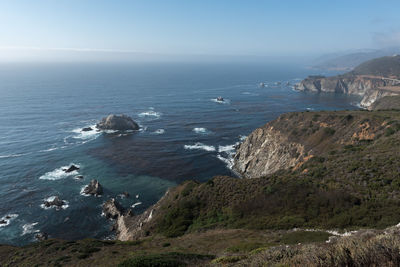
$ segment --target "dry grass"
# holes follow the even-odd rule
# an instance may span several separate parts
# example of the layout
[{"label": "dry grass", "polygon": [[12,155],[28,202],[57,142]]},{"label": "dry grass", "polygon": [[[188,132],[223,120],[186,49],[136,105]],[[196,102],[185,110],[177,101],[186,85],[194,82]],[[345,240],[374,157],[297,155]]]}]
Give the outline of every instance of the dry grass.
[{"label": "dry grass", "polygon": [[378,231],[364,230],[352,236],[339,238],[331,243],[321,244],[313,244],[289,246],[281,246],[269,249],[248,258],[235,264],[235,266],[331,266],[353,266],[357,267],[372,266],[400,266],[400,230],[397,226],[383,231]]}]

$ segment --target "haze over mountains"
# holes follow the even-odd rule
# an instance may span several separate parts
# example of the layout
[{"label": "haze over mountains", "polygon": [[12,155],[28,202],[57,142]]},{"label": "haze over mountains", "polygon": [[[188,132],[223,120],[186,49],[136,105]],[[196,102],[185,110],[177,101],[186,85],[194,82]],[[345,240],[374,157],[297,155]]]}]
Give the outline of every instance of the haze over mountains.
[{"label": "haze over mountains", "polygon": [[324,55],[319,57],[314,60],[314,64],[310,68],[322,70],[347,71],[352,70],[353,68],[366,61],[376,58],[385,56],[389,56],[400,53],[400,47],[393,47],[395,48],[377,49],[362,49],[358,50],[339,53],[333,53]]}]

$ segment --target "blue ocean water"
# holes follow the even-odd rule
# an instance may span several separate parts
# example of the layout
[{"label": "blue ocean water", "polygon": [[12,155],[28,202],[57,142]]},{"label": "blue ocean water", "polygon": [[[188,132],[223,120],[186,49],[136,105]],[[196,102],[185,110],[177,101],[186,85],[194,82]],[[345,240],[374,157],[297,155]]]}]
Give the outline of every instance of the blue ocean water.
[{"label": "blue ocean water", "polygon": [[[101,204],[111,197],[117,197],[125,207],[135,205],[134,212],[139,213],[157,201],[168,188],[187,179],[206,180],[215,175],[236,175],[229,169],[235,144],[255,129],[285,112],[311,110],[354,109],[358,98],[344,95],[302,93],[293,91],[291,86],[314,71],[293,65],[245,64],[173,64],[169,63],[123,64],[111,63],[17,64],[0,64],[0,219],[11,214],[6,225],[0,225],[0,242],[19,245],[34,241],[34,234],[39,231],[48,232],[52,238],[75,239],[87,237],[106,238],[113,237],[109,230],[111,222],[101,215]],[[142,126],[139,132],[125,134],[113,133],[82,132],[81,128],[92,125],[110,113],[129,115]],[[79,192],[92,179],[97,179],[104,187],[104,195],[100,197],[84,196]],[[46,198],[57,196],[68,202],[62,210],[45,209],[41,206]],[[72,164],[80,165],[80,170],[68,176],[61,169]],[[131,196],[124,199],[119,195],[126,190]],[[219,95],[225,98],[224,104],[215,100]],[[263,81],[267,86],[261,89],[258,84]],[[75,175],[83,175],[85,179],[75,179]]]}]

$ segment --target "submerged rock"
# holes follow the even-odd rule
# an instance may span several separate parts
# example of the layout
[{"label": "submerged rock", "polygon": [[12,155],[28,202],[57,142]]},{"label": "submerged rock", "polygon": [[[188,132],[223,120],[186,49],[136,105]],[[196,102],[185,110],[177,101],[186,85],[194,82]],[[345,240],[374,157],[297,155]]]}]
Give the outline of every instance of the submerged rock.
[{"label": "submerged rock", "polygon": [[104,203],[102,207],[103,208],[103,212],[107,218],[110,218],[115,219],[119,216],[123,214],[124,210],[124,209],[120,204],[115,198],[112,198]]},{"label": "submerged rock", "polygon": [[35,236],[35,238],[39,241],[43,241],[48,239],[48,234],[44,232],[39,232],[41,233],[37,233]]},{"label": "submerged rock", "polygon": [[116,115],[112,114],[102,119],[96,126],[98,129],[103,130],[116,130],[120,131],[133,130],[138,130],[139,126],[133,119],[126,115]]},{"label": "submerged rock", "polygon": [[90,127],[86,127],[82,129],[83,132],[90,131],[94,130]]},{"label": "submerged rock", "polygon": [[44,202],[44,206],[48,208],[54,206],[57,208],[61,208],[65,203],[66,205],[65,201],[61,200],[57,195],[55,198],[54,196],[54,199],[50,201],[46,201]]},{"label": "submerged rock", "polygon": [[91,180],[91,182],[84,188],[83,192],[84,194],[88,194],[97,196],[102,194],[103,193],[103,189],[101,185],[98,181],[94,179],[95,180]]},{"label": "submerged rock", "polygon": [[5,219],[11,219],[11,216],[7,215],[6,214]]},{"label": "submerged rock", "polygon": [[1,221],[0,219],[0,224],[7,224],[7,221],[3,219]]},{"label": "submerged rock", "polygon": [[81,179],[85,178],[81,175],[78,175],[74,177],[77,179]]},{"label": "submerged rock", "polygon": [[63,168],[64,172],[69,173],[74,171],[79,170],[79,167],[75,166],[76,165],[71,165],[68,169],[64,169]]},{"label": "submerged rock", "polygon": [[121,194],[127,198],[131,195],[126,191],[125,191]]}]

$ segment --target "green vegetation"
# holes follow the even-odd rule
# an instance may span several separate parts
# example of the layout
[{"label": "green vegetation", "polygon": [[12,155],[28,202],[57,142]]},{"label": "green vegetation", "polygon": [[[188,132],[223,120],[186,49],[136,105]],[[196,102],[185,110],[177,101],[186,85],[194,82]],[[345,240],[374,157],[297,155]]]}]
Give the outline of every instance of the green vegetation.
[{"label": "green vegetation", "polygon": [[146,255],[140,256],[136,256],[130,259],[124,261],[117,266],[122,267],[178,267],[185,266],[189,263],[197,262],[203,260],[210,260],[214,258],[207,255],[189,254],[185,254],[181,253],[171,252],[172,253],[156,254]]}]

